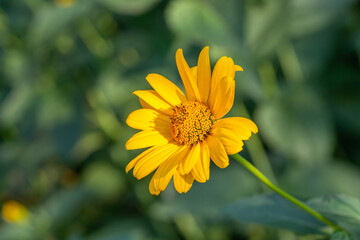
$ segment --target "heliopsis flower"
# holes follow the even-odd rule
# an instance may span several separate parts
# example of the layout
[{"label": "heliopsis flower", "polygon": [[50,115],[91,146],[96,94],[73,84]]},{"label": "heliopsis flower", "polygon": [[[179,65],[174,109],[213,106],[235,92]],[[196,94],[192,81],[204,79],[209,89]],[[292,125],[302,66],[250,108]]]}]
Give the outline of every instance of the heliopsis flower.
[{"label": "heliopsis flower", "polygon": [[26,207],[20,203],[16,201],[15,201],[12,200],[4,202],[4,203],[2,207],[2,216],[5,221],[11,223],[19,223],[23,221],[27,218],[28,214],[28,211]]},{"label": "heliopsis flower", "polygon": [[149,74],[146,79],[154,90],[144,90],[136,91],[132,94],[137,95],[143,108],[130,113],[126,122],[130,127],[141,130],[130,138],[126,144],[126,150],[148,148],[129,163],[126,168],[126,172],[133,170],[133,175],[138,179],[145,177],[155,170],[149,185],[150,193],[157,195],[166,188],[172,177],[176,191],[180,193],[185,193],[191,188],[193,181],[206,182],[210,176],[210,158],[220,169],[229,166],[229,156],[243,150],[243,140],[248,140],[252,132],[257,134],[258,128],[251,120],[240,117],[233,117],[221,119],[232,107],[234,101],[235,85],[235,71],[242,71],[241,67],[235,64],[231,58],[225,56],[219,59],[211,73],[209,54],[209,48],[205,47],[200,53],[197,66],[190,69],[184,57],[181,48],[176,51],[176,64],[185,89],[186,95],[173,83],[159,74]]}]

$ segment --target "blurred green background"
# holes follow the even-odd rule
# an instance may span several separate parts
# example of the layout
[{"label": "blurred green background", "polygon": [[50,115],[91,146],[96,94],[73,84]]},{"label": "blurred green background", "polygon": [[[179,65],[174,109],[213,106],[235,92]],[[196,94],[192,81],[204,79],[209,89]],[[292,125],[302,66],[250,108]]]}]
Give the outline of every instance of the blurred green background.
[{"label": "blurred green background", "polygon": [[[136,132],[125,124],[126,117],[132,111],[140,107],[137,97],[130,94],[137,89],[151,89],[144,78],[149,72],[162,74],[180,86],[181,82],[176,68],[175,55],[176,48],[182,48],[190,66],[196,65],[199,52],[205,46],[209,46],[212,67],[220,56],[229,56],[245,70],[236,74],[236,97],[234,106],[228,116],[250,116],[258,125],[259,133],[246,142],[246,148],[240,153],[287,191],[303,199],[341,193],[360,199],[360,2],[355,0],[175,0],[171,1],[151,0],[0,0],[0,198],[3,209],[7,201],[14,200],[24,205],[28,213],[21,221],[1,220],[0,239],[9,240],[44,239],[48,240],[182,239],[247,239],[251,240],[272,239],[288,240],[299,239],[325,239],[317,236],[299,237],[291,227],[254,220],[251,204],[268,189],[232,159],[229,167],[221,170],[212,164],[209,182],[202,184],[196,183],[187,194],[178,195],[171,184],[159,197],[151,196],[148,190],[149,177],[139,182],[124,170],[127,163],[142,151],[126,151],[124,146],[127,139]],[[243,206],[237,219],[232,216],[231,205],[240,200]]]}]

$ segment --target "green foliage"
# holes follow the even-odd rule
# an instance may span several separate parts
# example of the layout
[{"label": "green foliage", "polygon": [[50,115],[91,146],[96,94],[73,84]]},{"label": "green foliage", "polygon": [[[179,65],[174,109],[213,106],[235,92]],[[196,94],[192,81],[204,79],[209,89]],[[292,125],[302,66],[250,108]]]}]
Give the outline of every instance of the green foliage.
[{"label": "green foliage", "polygon": [[346,229],[349,229],[357,233],[360,233],[360,201],[359,199],[344,195],[334,195],[336,196],[329,197],[310,199],[308,202],[308,204],[330,219],[331,219],[337,222]]},{"label": "green foliage", "polygon": [[223,19],[210,4],[204,3],[197,1],[190,1],[177,0],[170,3],[166,13],[166,18],[170,29],[178,35],[180,39],[195,41],[197,41],[201,44],[207,44],[210,38],[216,44],[224,44],[230,39],[232,34]]},{"label": "green foliage", "polygon": [[277,195],[257,195],[247,198],[243,198],[236,202],[225,207],[223,211],[226,214],[239,221],[263,224],[279,228],[288,229],[300,234],[316,234],[322,232],[319,230],[325,226],[323,223],[313,217],[309,214],[290,202]]},{"label": "green foliage", "polygon": [[110,9],[118,13],[128,15],[139,15],[145,13],[155,6],[161,0],[98,0],[99,3],[104,5]]},{"label": "green foliage", "polygon": [[331,240],[357,240],[360,239],[356,236],[350,234],[345,231],[338,231],[334,232],[331,236]]},{"label": "green foliage", "polygon": [[[225,206],[222,212],[238,221],[263,224],[279,228],[288,229],[301,234],[317,234],[321,233],[326,234],[324,229],[326,225],[320,221],[290,202],[286,200],[278,195],[255,195],[251,197],[241,199],[234,203]],[[344,195],[335,195],[331,197],[323,197],[310,199],[305,202],[306,204],[338,224],[345,229],[359,235],[360,223],[359,199]],[[345,231],[341,231],[333,233],[332,238],[337,239],[351,239],[349,233]],[[345,238],[347,236],[350,238]]]},{"label": "green foliage", "polygon": [[[2,207],[7,200],[15,200],[25,205],[29,212],[28,218],[22,222],[16,223],[1,221],[0,239],[9,240],[68,239],[223,239],[276,240],[315,239],[358,239],[360,225],[359,192],[360,178],[360,93],[360,17],[359,2],[355,0],[241,0],[167,0],[28,0],[22,1],[0,0],[0,198]],[[259,135],[249,140],[241,154],[252,161],[262,171],[275,176],[278,185],[294,195],[307,199],[306,203],[345,229],[333,233],[320,222],[278,196],[261,194],[267,191],[258,180],[235,162],[225,169],[219,169],[212,164],[209,182],[196,183],[186,195],[177,194],[171,184],[159,197],[150,196],[148,189],[149,177],[139,181],[124,171],[126,164],[142,151],[125,151],[125,141],[136,131],[125,125],[127,115],[140,106],[136,97],[131,94],[134,90],[151,89],[144,77],[150,73],[159,73],[181,86],[181,81],[177,73],[174,54],[177,48],[183,48],[190,66],[196,65],[199,50],[206,45],[210,46],[211,66],[219,57],[227,55],[244,68],[244,72],[236,73],[236,95],[234,107],[229,116],[249,116],[259,126]]]},{"label": "green foliage", "polygon": [[268,141],[273,148],[288,155],[295,159],[311,164],[315,161],[328,161],[332,151],[334,138],[332,129],[329,117],[324,105],[318,97],[309,90],[296,87],[295,89],[291,89],[282,97],[277,100],[267,102],[258,109],[256,117],[260,128],[264,129],[263,134],[264,139]]}]

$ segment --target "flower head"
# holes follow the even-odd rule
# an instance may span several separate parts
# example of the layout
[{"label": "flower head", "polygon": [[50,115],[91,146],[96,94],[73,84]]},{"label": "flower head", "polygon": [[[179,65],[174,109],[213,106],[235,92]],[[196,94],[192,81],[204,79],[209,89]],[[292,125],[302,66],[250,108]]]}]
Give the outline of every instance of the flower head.
[{"label": "flower head", "polygon": [[11,223],[19,223],[25,220],[28,216],[28,211],[26,207],[17,201],[10,200],[5,202],[4,201],[2,208],[2,216],[5,221]]},{"label": "flower head", "polygon": [[182,92],[179,88],[163,76],[156,74],[149,74],[146,78],[154,90],[142,90],[133,92],[139,97],[142,108],[131,113],[128,117],[126,122],[130,127],[141,130],[130,138],[126,144],[126,150],[148,148],[129,163],[126,168],[126,172],[133,170],[133,174],[138,180],[156,170],[151,180],[149,188],[150,192],[157,195],[166,188],[172,177],[176,191],[180,193],[188,192],[194,181],[205,182],[210,178],[210,158],[219,168],[226,168],[229,164],[228,155],[235,154],[243,149],[243,140],[249,139],[251,133],[257,133],[257,127],[251,120],[240,117],[233,117],[221,119],[231,108],[234,102],[235,84],[235,71],[242,71],[241,67],[235,64],[231,58],[224,56],[218,60],[212,73],[209,58],[209,48],[205,47],[200,53],[197,66],[190,69],[184,58],[181,48],[176,51],[176,61],[180,76],[183,82],[186,94]]}]

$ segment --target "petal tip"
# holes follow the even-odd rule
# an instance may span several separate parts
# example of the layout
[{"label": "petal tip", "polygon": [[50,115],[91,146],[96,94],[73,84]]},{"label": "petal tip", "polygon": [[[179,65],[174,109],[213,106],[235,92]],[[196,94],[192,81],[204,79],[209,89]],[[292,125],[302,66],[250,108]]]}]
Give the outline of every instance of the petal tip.
[{"label": "petal tip", "polygon": [[242,67],[238,65],[234,65],[235,71],[243,71],[243,68]]},{"label": "petal tip", "polygon": [[229,163],[226,163],[226,164],[221,167],[221,168],[225,168],[229,166]]},{"label": "petal tip", "polygon": [[148,75],[144,78],[148,80],[148,78],[153,76],[154,74],[155,73],[151,73],[147,74]]},{"label": "petal tip", "polygon": [[205,46],[202,50],[203,51],[207,51],[208,53],[209,49],[209,46]]},{"label": "petal tip", "polygon": [[132,166],[129,164],[128,164],[125,169],[125,172],[127,173],[135,166]]}]

